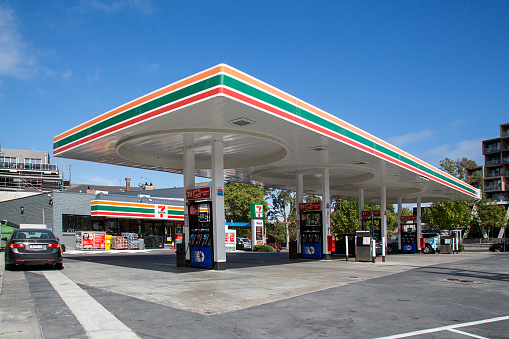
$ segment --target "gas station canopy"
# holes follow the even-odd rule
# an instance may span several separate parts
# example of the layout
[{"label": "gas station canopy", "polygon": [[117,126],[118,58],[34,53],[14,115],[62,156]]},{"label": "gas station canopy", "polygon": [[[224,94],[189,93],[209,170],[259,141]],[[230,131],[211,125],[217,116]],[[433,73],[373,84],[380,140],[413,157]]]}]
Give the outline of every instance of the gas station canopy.
[{"label": "gas station canopy", "polygon": [[302,174],[304,192],[321,195],[321,177],[323,169],[328,169],[330,174],[330,196],[356,200],[360,189],[364,190],[365,197],[373,203],[380,203],[381,187],[386,186],[388,203],[396,203],[399,197],[405,203],[414,203],[419,196],[422,202],[457,200],[472,200],[480,197],[480,191],[452,176],[336,117],[225,64],[220,64],[131,101],[54,137],[54,155],[60,157],[183,174],[185,150],[191,148],[195,151],[195,175],[211,178],[211,142],[219,138],[224,142],[224,180],[296,191],[296,174]]}]

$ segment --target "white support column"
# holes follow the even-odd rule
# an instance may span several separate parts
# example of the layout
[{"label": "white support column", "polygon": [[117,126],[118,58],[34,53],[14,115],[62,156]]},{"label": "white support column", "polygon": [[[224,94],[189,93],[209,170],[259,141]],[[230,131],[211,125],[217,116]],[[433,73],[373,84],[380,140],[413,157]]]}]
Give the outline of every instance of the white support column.
[{"label": "white support column", "polygon": [[215,140],[211,142],[212,152],[212,181],[211,194],[212,204],[213,226],[213,241],[214,259],[213,268],[217,270],[226,270],[226,251],[224,237],[225,239],[225,228],[224,199],[224,166],[223,149],[224,145],[222,140]]},{"label": "white support column", "polygon": [[302,253],[301,244],[300,212],[299,205],[301,203],[303,203],[303,174],[301,173],[297,173],[296,176],[296,198],[295,196],[296,202],[296,225],[297,247],[297,253]]},{"label": "white support column", "polygon": [[402,213],[402,199],[400,196],[398,199],[398,240],[398,252],[400,252],[402,251],[401,238],[402,230],[403,232],[401,219]]},{"label": "white support column", "polygon": [[183,167],[184,180],[184,234],[186,254],[186,260],[190,260],[190,251],[188,250],[189,240],[189,221],[188,217],[187,197],[185,193],[186,190],[195,188],[195,154],[193,149],[184,149],[184,169]]},{"label": "white support column", "polygon": [[421,253],[420,245],[421,237],[422,237],[421,232],[421,197],[417,197],[417,220],[416,239],[417,242],[416,247],[416,251],[417,253]]},{"label": "white support column", "polygon": [[359,207],[358,222],[359,226],[359,230],[362,230],[362,213],[364,210],[364,189],[360,188],[358,189],[359,197],[359,202],[358,200]]},{"label": "white support column", "polygon": [[327,237],[331,234],[330,227],[330,218],[331,214],[330,201],[330,190],[329,173],[329,169],[327,168],[322,170],[322,219],[323,217],[322,226],[322,231],[323,237],[322,241],[323,253],[323,259],[330,259],[332,255],[331,250],[328,245]]},{"label": "white support column", "polygon": [[380,213],[381,217],[381,228],[380,233],[381,231],[382,249],[382,262],[385,262],[386,251],[387,235],[387,213],[386,190],[386,186],[382,186],[381,189],[381,209]]}]

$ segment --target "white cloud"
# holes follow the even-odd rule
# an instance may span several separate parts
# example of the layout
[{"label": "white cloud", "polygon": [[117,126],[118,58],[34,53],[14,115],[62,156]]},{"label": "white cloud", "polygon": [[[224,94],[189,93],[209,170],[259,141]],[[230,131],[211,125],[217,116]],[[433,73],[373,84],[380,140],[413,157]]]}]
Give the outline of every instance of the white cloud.
[{"label": "white cloud", "polygon": [[118,186],[120,181],[117,179],[112,179],[101,176],[95,175],[97,176],[85,177],[87,176],[83,177],[82,176],[83,182],[88,183],[93,185],[112,186]]},{"label": "white cloud", "polygon": [[65,78],[70,78],[73,74],[73,72],[69,69],[68,69],[62,73],[62,77]]},{"label": "white cloud", "polygon": [[90,10],[99,11],[107,13],[115,13],[121,11],[125,9],[130,9],[138,11],[147,14],[152,14],[154,10],[152,5],[150,1],[146,0],[125,0],[109,1],[95,0],[93,1],[85,1],[81,2],[77,9],[86,12]]},{"label": "white cloud", "polygon": [[387,140],[389,143],[397,147],[401,148],[407,144],[429,140],[429,139],[434,137],[433,131],[429,130],[423,130],[423,131],[416,133],[410,133],[405,135],[392,137]]},{"label": "white cloud", "polygon": [[467,120],[463,119],[460,119],[456,120],[450,123],[450,127],[457,128],[462,126],[466,124],[467,122]]},{"label": "white cloud", "polygon": [[452,146],[448,144],[442,145],[434,148],[430,150],[425,153],[426,156],[432,158],[437,162],[447,157],[448,158],[454,160],[460,159],[465,157],[471,160],[475,160],[480,166],[483,162],[482,149],[482,139],[473,139],[471,140],[466,140],[459,142]]},{"label": "white cloud", "polygon": [[21,78],[26,76],[34,62],[33,57],[29,55],[27,43],[24,41],[22,36],[19,32],[17,26],[16,19],[13,12],[9,7],[0,5],[0,76],[8,76]]},{"label": "white cloud", "polygon": [[149,65],[145,65],[144,64],[143,69],[148,72],[153,72],[157,70],[158,68],[159,70],[160,64],[158,63],[154,63]]},{"label": "white cloud", "polygon": [[97,70],[93,73],[95,74],[89,75],[87,77],[87,82],[90,83],[94,82],[100,79],[100,74],[99,70]]}]

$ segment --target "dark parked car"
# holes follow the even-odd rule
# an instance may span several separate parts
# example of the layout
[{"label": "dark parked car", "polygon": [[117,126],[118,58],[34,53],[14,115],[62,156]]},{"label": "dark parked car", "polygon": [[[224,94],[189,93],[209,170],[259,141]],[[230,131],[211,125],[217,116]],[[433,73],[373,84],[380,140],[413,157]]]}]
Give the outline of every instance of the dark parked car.
[{"label": "dark parked car", "polygon": [[5,265],[6,269],[11,270],[20,265],[51,265],[56,269],[63,269],[63,264],[62,249],[58,239],[51,230],[45,229],[17,229],[12,234],[6,244],[5,253]]},{"label": "dark parked car", "polygon": [[509,251],[509,240],[507,240],[505,241],[505,245],[504,247],[504,242],[494,244],[490,245],[489,250],[493,252],[500,252]]},{"label": "dark parked car", "polygon": [[277,252],[280,252],[281,250],[281,246],[279,244],[275,243],[268,243],[268,245],[274,247],[272,248],[276,249]]}]

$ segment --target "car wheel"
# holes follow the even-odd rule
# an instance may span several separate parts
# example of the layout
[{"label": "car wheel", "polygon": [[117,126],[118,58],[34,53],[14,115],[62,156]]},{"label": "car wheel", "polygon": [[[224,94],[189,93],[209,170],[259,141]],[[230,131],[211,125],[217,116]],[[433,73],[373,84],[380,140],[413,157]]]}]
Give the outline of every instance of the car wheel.
[{"label": "car wheel", "polygon": [[14,271],[16,268],[17,267],[13,264],[5,264],[5,269],[9,271]]},{"label": "car wheel", "polygon": [[63,268],[63,264],[61,263],[57,263],[54,265],[54,269],[58,270],[62,270]]},{"label": "car wheel", "polygon": [[422,251],[425,254],[430,254],[432,251],[432,249],[430,245],[426,245]]},{"label": "car wheel", "polygon": [[499,253],[497,252],[501,252],[501,248],[499,247],[495,247],[493,251]]}]

